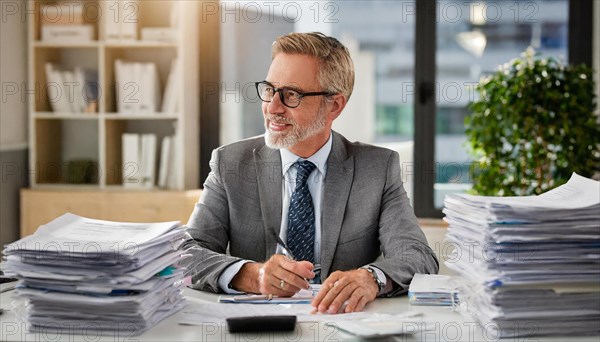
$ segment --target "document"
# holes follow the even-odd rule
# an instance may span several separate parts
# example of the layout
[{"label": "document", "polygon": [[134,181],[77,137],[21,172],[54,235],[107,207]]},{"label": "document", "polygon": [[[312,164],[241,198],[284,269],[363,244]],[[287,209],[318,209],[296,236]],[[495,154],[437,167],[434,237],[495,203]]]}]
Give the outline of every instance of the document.
[{"label": "document", "polygon": [[395,315],[375,314],[371,317],[357,320],[340,320],[326,324],[361,338],[380,338],[397,335],[402,335],[415,334],[421,330],[422,324],[422,318],[423,314],[418,312],[412,312],[408,313]]},{"label": "document", "polygon": [[312,300],[320,290],[322,284],[311,284],[310,289],[303,289],[291,297],[280,297],[269,295],[255,295],[257,294],[245,295],[219,296],[219,303],[249,304],[310,304]]},{"label": "document", "polygon": [[349,320],[358,320],[379,317],[389,317],[392,315],[385,315],[366,312],[344,313],[336,314],[324,314],[318,313],[312,314],[313,308],[307,304],[284,304],[266,305],[244,304],[213,303],[204,301],[189,304],[189,305],[177,315],[177,320],[179,324],[188,325],[200,325],[206,323],[224,323],[227,318],[237,317],[260,316],[283,315],[293,315],[297,316],[297,322],[335,322]]}]

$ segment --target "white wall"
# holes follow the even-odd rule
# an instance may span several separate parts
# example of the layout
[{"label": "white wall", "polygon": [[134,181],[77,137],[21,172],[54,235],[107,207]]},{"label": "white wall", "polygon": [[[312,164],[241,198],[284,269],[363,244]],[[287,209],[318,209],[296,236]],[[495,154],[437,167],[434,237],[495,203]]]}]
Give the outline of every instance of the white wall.
[{"label": "white wall", "polygon": [[18,240],[19,224],[19,191],[21,187],[27,186],[27,169],[28,119],[26,101],[22,99],[23,89],[27,80],[27,55],[26,22],[21,19],[21,10],[11,6],[18,5],[20,2],[2,3],[0,11],[2,19],[0,24],[0,84],[2,97],[0,103],[0,249],[6,244]]},{"label": "white wall", "polygon": [[352,96],[351,97],[342,113],[333,123],[333,129],[343,135],[351,141],[359,141],[365,143],[373,143],[375,130],[375,112],[376,84],[375,76],[376,64],[375,56],[369,52],[360,51],[357,43],[342,39],[342,42],[348,47],[355,66],[355,82]]},{"label": "white wall", "polygon": [[27,79],[27,46],[26,23],[22,18],[20,8],[15,14],[11,14],[12,10],[2,4],[2,19],[0,23],[0,61],[0,82],[2,97],[0,104],[0,150],[21,149],[27,146],[27,108],[26,103],[22,98],[23,88]]}]

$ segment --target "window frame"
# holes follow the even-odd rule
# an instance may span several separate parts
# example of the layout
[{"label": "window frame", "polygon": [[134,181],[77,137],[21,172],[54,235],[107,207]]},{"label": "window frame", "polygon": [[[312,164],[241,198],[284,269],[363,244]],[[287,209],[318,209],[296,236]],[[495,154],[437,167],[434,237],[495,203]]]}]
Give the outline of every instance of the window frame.
[{"label": "window frame", "polygon": [[[437,67],[436,62],[437,47],[436,20],[437,0],[427,0],[425,1],[416,1],[415,75],[414,128],[414,166],[413,203],[416,216],[420,218],[442,218],[443,214],[441,209],[435,207],[434,199],[435,171],[435,147],[436,127],[435,127],[437,107],[433,90],[436,80]],[[568,49],[569,63],[574,64],[585,63],[592,67],[593,52],[593,0],[569,0],[568,29]],[[590,39],[581,39],[581,37],[590,37]]]}]

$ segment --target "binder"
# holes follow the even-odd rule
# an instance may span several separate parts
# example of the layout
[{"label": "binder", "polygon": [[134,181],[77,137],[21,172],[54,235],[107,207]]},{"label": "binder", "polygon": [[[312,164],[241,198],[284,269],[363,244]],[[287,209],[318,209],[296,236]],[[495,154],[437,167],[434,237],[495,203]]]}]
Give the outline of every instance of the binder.
[{"label": "binder", "polygon": [[57,112],[68,112],[68,108],[64,108],[60,98],[64,95],[62,89],[62,80],[59,73],[55,70],[53,65],[50,63],[45,63],[45,70],[47,83],[46,87],[47,95],[52,111]]},{"label": "binder", "polygon": [[120,60],[115,60],[115,77],[117,84],[117,109],[119,113],[128,114],[135,114],[138,109],[139,97],[139,86],[140,82],[135,80],[135,73],[133,64]]},{"label": "binder", "polygon": [[114,68],[115,72],[116,88],[115,86],[116,92],[117,112],[122,113],[126,112],[127,108],[124,102],[124,88],[125,80],[124,63],[120,60],[116,59]]},{"label": "binder", "polygon": [[140,140],[138,134],[126,133],[122,135],[122,170],[123,186],[126,188],[134,188],[141,187],[141,175],[140,154]]},{"label": "binder", "polygon": [[160,160],[159,175],[158,186],[161,188],[169,188],[169,181],[171,171],[172,161],[172,136],[167,136],[162,139]]},{"label": "binder", "polygon": [[145,64],[140,64],[136,70],[136,78],[139,78],[140,110],[141,113],[155,113],[159,111],[161,97],[157,66],[153,63],[143,63]]},{"label": "binder", "polygon": [[137,114],[141,113],[144,109],[142,106],[142,95],[144,91],[145,82],[145,78],[143,74],[143,67],[142,63],[138,62],[133,63],[129,64],[130,80],[129,86],[130,94],[129,99],[131,103],[133,114]]},{"label": "binder", "polygon": [[75,77],[73,71],[61,71],[63,79],[63,97],[68,105],[69,109],[68,111],[72,113],[76,113],[80,111],[78,111],[78,106],[75,92],[76,86],[76,82]]},{"label": "binder", "polygon": [[117,107],[119,113],[134,114],[153,114],[159,111],[161,100],[160,83],[157,66],[153,63],[127,62],[120,60],[115,60],[115,69],[117,85]]},{"label": "binder", "polygon": [[172,114],[178,112],[178,95],[179,91],[178,86],[180,83],[180,62],[177,58],[172,61],[171,65],[171,69],[168,77],[167,84],[165,88],[161,111],[164,113],[168,113]]},{"label": "binder", "polygon": [[156,165],[156,135],[152,134],[141,134],[141,163],[142,185],[145,188],[153,188],[155,183]]},{"label": "binder", "polygon": [[79,113],[85,112],[87,105],[86,100],[84,94],[84,90],[86,83],[86,79],[85,74],[82,68],[76,67],[74,70],[74,79],[75,83],[74,90],[74,103],[75,111]]}]

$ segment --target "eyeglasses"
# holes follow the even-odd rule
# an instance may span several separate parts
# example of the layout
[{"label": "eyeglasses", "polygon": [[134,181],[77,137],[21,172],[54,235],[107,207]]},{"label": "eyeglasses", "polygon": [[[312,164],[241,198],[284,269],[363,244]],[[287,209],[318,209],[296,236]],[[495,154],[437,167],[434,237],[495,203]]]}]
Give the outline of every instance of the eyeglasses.
[{"label": "eyeglasses", "polygon": [[329,92],[309,92],[303,93],[297,90],[287,87],[278,88],[273,86],[272,84],[266,81],[256,82],[255,84],[259,98],[264,102],[271,102],[276,93],[279,92],[279,96],[282,103],[286,106],[290,108],[295,108],[299,106],[303,97],[312,96],[328,96],[335,95],[335,93]]}]

